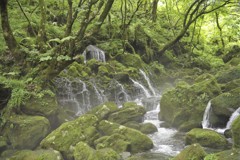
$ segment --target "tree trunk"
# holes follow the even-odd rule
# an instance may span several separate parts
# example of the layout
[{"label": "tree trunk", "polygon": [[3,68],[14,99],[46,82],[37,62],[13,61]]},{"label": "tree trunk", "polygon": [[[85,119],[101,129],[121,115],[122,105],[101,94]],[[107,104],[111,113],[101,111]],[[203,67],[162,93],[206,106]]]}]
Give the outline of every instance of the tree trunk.
[{"label": "tree trunk", "polygon": [[1,21],[2,28],[3,32],[3,34],[6,44],[13,55],[15,59],[19,60],[20,56],[20,54],[18,50],[18,44],[14,36],[9,23],[8,14],[7,3],[8,5],[8,0],[2,0],[0,4]]},{"label": "tree trunk", "polygon": [[45,4],[44,0],[39,0],[39,4],[41,13],[41,18],[39,30],[38,35],[38,45],[40,52],[42,52],[43,53],[46,49],[45,45],[46,39],[45,25],[46,23],[46,11]]},{"label": "tree trunk", "polygon": [[152,12],[152,21],[155,22],[156,22],[157,18],[157,13],[158,1],[160,0],[155,0],[153,1]]}]

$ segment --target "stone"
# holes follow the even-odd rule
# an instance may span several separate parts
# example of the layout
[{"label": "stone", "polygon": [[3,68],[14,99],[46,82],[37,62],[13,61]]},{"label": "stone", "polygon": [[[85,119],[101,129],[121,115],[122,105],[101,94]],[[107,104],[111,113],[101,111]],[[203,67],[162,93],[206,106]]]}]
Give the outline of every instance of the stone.
[{"label": "stone", "polygon": [[238,148],[240,148],[240,133],[239,135],[240,131],[240,116],[238,116],[233,122],[231,126],[231,129],[233,141],[233,147]]},{"label": "stone", "polygon": [[140,125],[140,131],[145,134],[150,134],[154,133],[158,131],[157,127],[151,123],[144,123]]},{"label": "stone", "polygon": [[204,159],[205,160],[239,160],[240,154],[240,150],[238,149],[232,149],[230,150],[226,150],[216,153],[212,154],[208,154]]},{"label": "stone", "polygon": [[51,150],[38,150],[34,151],[28,150],[22,150],[17,152],[7,160],[63,160],[62,155],[58,151],[50,149]]},{"label": "stone", "polygon": [[226,147],[228,143],[226,139],[223,135],[220,134],[215,131],[207,129],[206,129],[195,128],[190,131],[186,133],[185,142],[187,145],[191,144],[198,143],[202,146],[204,147],[215,148],[224,148]]},{"label": "stone", "polygon": [[13,115],[7,119],[6,125],[4,130],[3,133],[8,139],[10,143],[14,149],[32,149],[36,147],[39,143],[50,131],[50,125],[49,121],[45,117],[37,116],[16,115],[15,115]]},{"label": "stone", "polygon": [[188,146],[180,152],[177,156],[172,159],[174,160],[202,160],[206,155],[206,153],[202,147],[198,144],[193,144],[189,146]]},{"label": "stone", "polygon": [[55,130],[50,133],[47,137],[42,140],[40,146],[43,148],[52,148],[61,152],[65,159],[66,158],[71,159],[73,156],[72,149],[77,143],[81,141],[86,143],[91,146],[93,145],[95,140],[99,138],[99,134],[96,128],[97,122],[98,124],[98,118],[94,115],[90,114],[86,114],[81,116],[75,120],[63,123],[62,125]]}]

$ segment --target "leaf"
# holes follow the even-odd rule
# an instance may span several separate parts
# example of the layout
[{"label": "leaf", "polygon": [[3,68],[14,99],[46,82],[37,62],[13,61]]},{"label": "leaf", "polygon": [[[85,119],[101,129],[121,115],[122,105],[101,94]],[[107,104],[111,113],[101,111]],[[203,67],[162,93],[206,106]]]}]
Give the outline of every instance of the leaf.
[{"label": "leaf", "polygon": [[70,57],[66,55],[64,56],[65,55],[61,55],[57,57],[57,61],[63,61],[61,60],[67,61],[71,60],[71,57]]},{"label": "leaf", "polygon": [[52,57],[50,56],[45,56],[47,57],[42,57],[40,58],[40,62],[51,60],[52,60]]}]

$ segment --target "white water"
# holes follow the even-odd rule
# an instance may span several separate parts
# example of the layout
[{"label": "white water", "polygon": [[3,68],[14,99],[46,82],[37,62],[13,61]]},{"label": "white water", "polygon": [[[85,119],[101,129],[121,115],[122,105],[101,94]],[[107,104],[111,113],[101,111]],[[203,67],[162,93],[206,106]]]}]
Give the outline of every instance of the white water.
[{"label": "white water", "polygon": [[149,92],[143,85],[136,81],[132,79],[130,80],[134,83],[134,87],[135,86],[141,90],[142,90],[144,94],[146,97],[150,97],[151,96]]},{"label": "white water", "polygon": [[87,61],[87,60],[94,59],[98,60],[99,61],[103,62],[107,61],[105,59],[105,53],[104,51],[100,49],[95,46],[91,45],[90,45],[88,46],[87,46],[83,53],[84,59],[84,63],[88,62]]},{"label": "white water", "polygon": [[142,74],[144,78],[147,82],[148,86],[151,91],[154,97],[155,95],[156,97],[156,93],[153,87],[152,86],[150,81],[149,78],[144,71],[140,69],[140,73]]},{"label": "white water", "polygon": [[162,122],[158,120],[158,114],[160,111],[160,105],[158,104],[156,108],[154,110],[150,111],[148,111],[145,115],[145,119],[144,123],[151,123],[155,125],[159,131],[154,133],[149,135],[149,136],[152,140],[154,144],[154,148],[150,151],[153,153],[157,153],[162,154],[169,156],[175,156],[184,148],[184,144],[182,140],[174,137],[177,133],[177,131],[176,129],[172,129],[160,127]]},{"label": "white water", "polygon": [[240,107],[232,113],[231,117],[230,117],[228,122],[227,123],[225,128],[212,128],[210,122],[211,106],[211,101],[209,101],[206,108],[203,116],[202,127],[204,129],[210,129],[214,130],[219,133],[224,134],[225,131],[231,128],[231,125],[235,119],[239,116],[240,116]]},{"label": "white water", "polygon": [[209,101],[206,108],[203,116],[202,127],[204,129],[210,128],[210,121],[211,107],[211,101]]}]

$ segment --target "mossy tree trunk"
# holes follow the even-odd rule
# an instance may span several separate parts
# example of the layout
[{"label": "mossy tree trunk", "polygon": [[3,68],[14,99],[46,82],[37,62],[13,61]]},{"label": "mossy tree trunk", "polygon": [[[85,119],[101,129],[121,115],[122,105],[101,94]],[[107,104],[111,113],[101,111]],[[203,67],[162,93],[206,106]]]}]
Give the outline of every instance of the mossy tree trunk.
[{"label": "mossy tree trunk", "polygon": [[8,0],[1,0],[0,5],[1,20],[2,30],[3,30],[3,34],[6,44],[11,52],[14,58],[14,59],[18,60],[22,59],[21,55],[19,51],[19,47],[17,42],[14,36],[11,28],[9,22],[8,14],[8,10],[7,6],[8,4]]},{"label": "mossy tree trunk", "polygon": [[45,1],[43,0],[39,0],[39,5],[41,14],[41,18],[39,27],[38,36],[38,45],[40,52],[44,52],[46,49],[45,45],[46,41],[46,33],[45,29],[46,19],[46,12]]},{"label": "mossy tree trunk", "polygon": [[157,18],[157,12],[158,4],[159,0],[153,0],[152,11],[152,21],[155,22],[156,22]]}]

